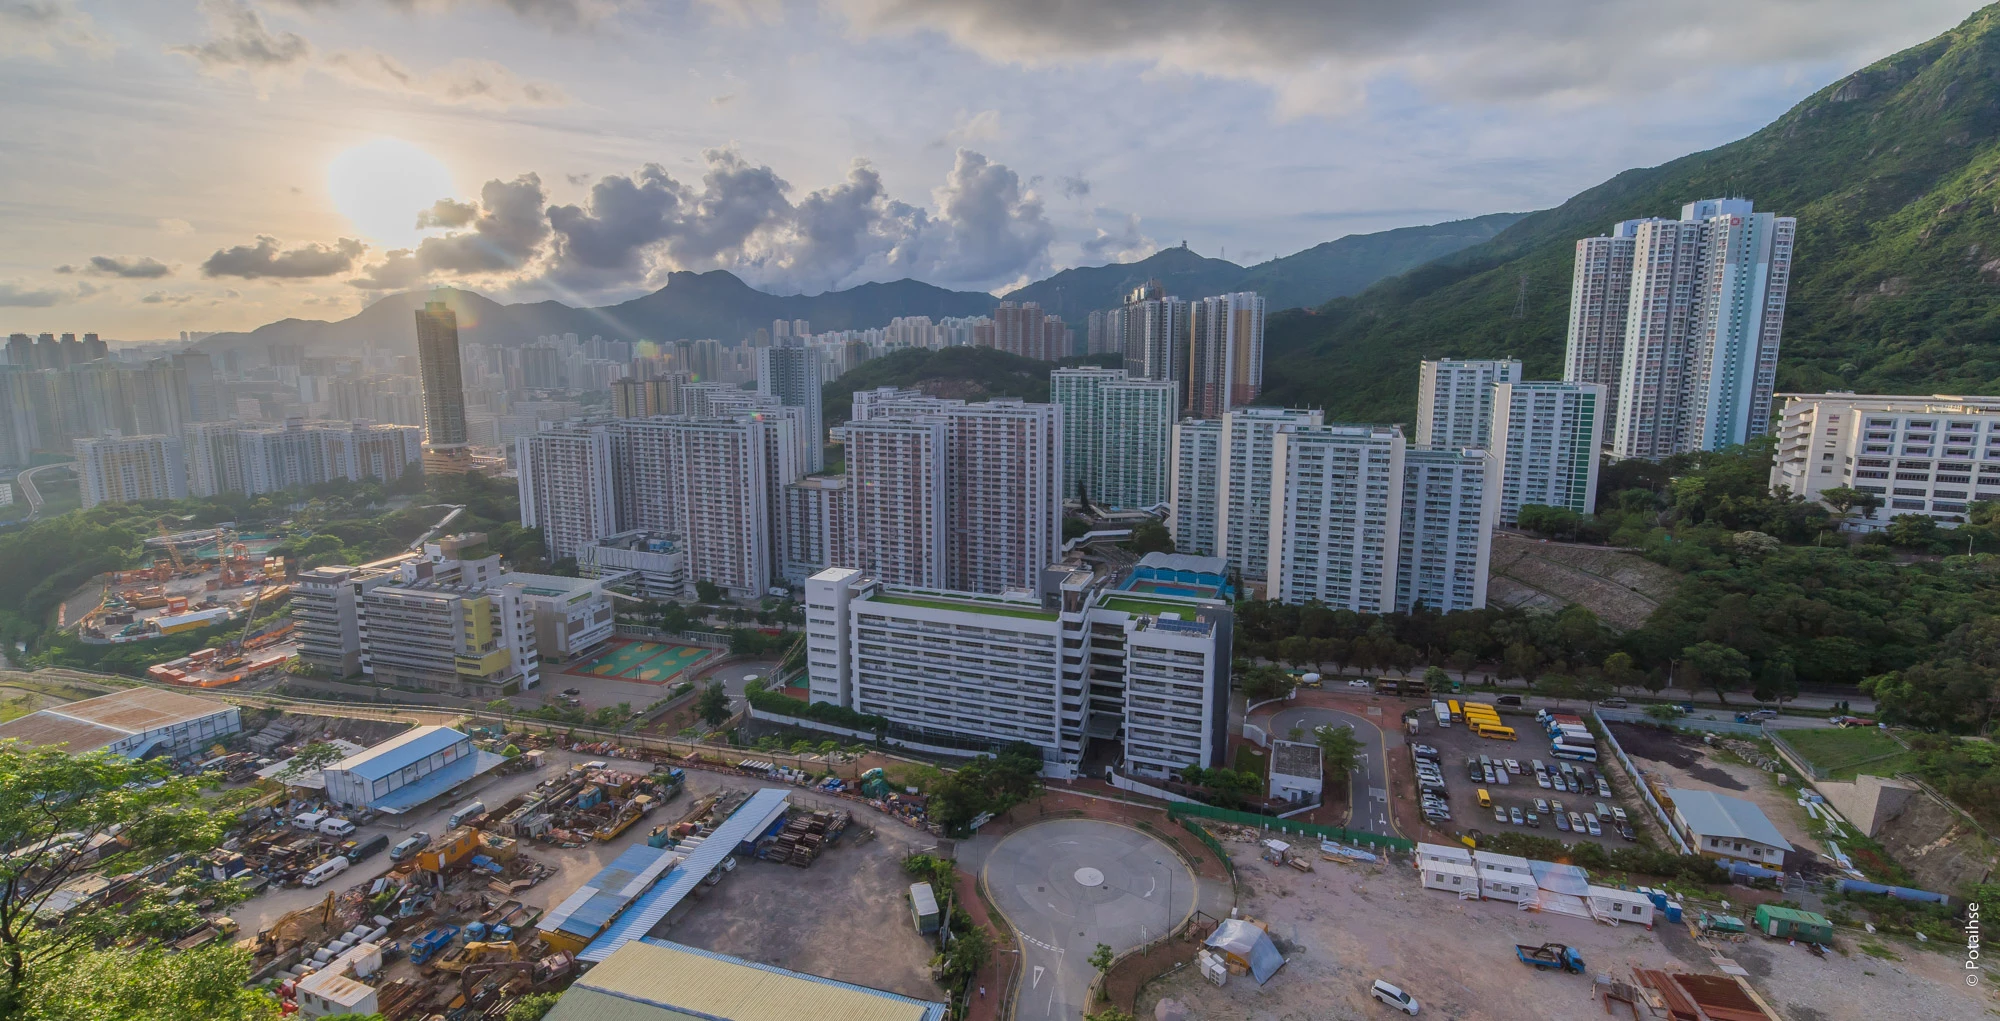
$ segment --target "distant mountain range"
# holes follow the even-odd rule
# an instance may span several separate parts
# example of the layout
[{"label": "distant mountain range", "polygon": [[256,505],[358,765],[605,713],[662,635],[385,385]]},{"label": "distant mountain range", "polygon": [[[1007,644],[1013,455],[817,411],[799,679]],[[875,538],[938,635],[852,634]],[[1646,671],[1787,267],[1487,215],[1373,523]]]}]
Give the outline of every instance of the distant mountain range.
[{"label": "distant mountain range", "polygon": [[1956,29],[1863,68],[1820,90],[1748,138],[1653,167],[1626,171],[1550,210],[1532,213],[1496,236],[1313,310],[1273,315],[1267,333],[1264,403],[1325,408],[1330,420],[1408,422],[1414,417],[1420,358],[1516,356],[1530,379],[1560,378],[1576,239],[1604,234],[1615,221],[1677,214],[1684,202],[1715,197],[1749,197],[1759,209],[1798,217],[1798,232],[1777,376],[1778,391],[1852,390],[1864,393],[2000,393],[2000,4],[1977,11]]},{"label": "distant mountain range", "polygon": [[[552,301],[504,304],[463,289],[421,290],[386,296],[348,319],[332,322],[289,318],[248,331],[213,334],[198,345],[205,350],[252,350],[285,345],[316,354],[354,354],[366,349],[408,349],[414,347],[413,311],[429,300],[445,299],[457,312],[463,340],[490,345],[524,345],[543,335],[570,333],[655,341],[711,337],[734,342],[779,319],[808,319],[815,331],[876,328],[899,316],[970,316],[988,314],[999,300],[984,292],[955,291],[908,279],[807,296],[780,296],[757,290],[725,270],[675,273],[660,290],[614,305],[583,309]],[[1526,214],[1501,213],[1450,223],[1349,236],[1249,268],[1175,247],[1133,263],[1069,269],[1005,295],[1008,300],[1035,301],[1081,328],[1092,310],[1115,307],[1133,287],[1159,277],[1171,292],[1190,299],[1247,288],[1265,294],[1269,309],[1314,305],[1362,290],[1371,283],[1492,237]]]}]

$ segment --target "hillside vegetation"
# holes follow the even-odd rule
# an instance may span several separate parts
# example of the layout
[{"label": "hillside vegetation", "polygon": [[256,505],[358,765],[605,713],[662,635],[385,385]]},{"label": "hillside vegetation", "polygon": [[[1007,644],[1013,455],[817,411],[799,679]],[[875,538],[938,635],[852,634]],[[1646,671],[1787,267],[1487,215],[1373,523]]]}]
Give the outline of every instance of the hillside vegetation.
[{"label": "hillside vegetation", "polygon": [[829,427],[849,420],[853,393],[888,386],[919,389],[930,396],[978,401],[993,397],[1017,397],[1035,403],[1049,400],[1051,370],[1057,366],[1096,365],[1115,367],[1123,363],[1120,355],[1083,356],[1052,363],[1031,359],[990,348],[960,346],[938,349],[907,349],[862,363],[833,381],[823,384],[822,403],[824,420]]},{"label": "hillside vegetation", "polygon": [[1274,314],[1268,330],[1265,404],[1319,406],[1341,420],[1409,422],[1413,417],[1418,358],[1517,356],[1531,378],[1560,378],[1575,242],[1626,218],[1677,215],[1682,202],[1713,196],[1748,196],[1761,209],[1799,217],[1799,233],[1778,378],[1779,390],[1849,389],[1877,393],[2000,392],[2000,131],[2000,8],[1988,6],[1946,34],[1872,64],[1809,97],[1767,127],[1739,141],[1651,168],[1627,171],[1553,209],[1531,214],[1494,238],[1315,310]]}]

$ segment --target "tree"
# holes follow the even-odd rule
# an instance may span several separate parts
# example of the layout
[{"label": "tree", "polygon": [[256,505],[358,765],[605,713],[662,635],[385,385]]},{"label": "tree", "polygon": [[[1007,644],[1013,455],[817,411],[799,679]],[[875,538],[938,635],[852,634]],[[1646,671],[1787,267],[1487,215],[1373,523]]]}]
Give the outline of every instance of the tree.
[{"label": "tree", "polygon": [[1661,724],[1669,724],[1678,718],[1679,710],[1672,705],[1654,704],[1647,707],[1645,711],[1646,716]]},{"label": "tree", "polygon": [[1424,671],[1423,680],[1433,693],[1448,691],[1452,682],[1448,673],[1443,669],[1437,666],[1430,666]]},{"label": "tree", "polygon": [[1871,516],[1873,511],[1883,504],[1880,496],[1849,487],[1842,486],[1825,489],[1820,492],[1820,499],[1835,511],[1839,522],[1844,522],[1853,510],[1860,510],[1864,517]]},{"label": "tree", "polygon": [[711,581],[704,579],[695,581],[698,602],[713,605],[721,603],[725,597],[722,589]]},{"label": "tree", "polygon": [[1711,688],[1726,705],[1726,692],[1740,689],[1750,678],[1749,660],[1744,654],[1732,648],[1709,640],[1682,649],[1683,664],[1695,674],[1697,683]]},{"label": "tree", "polygon": [[1314,737],[1322,752],[1324,773],[1338,781],[1344,782],[1358,765],[1358,760],[1363,748],[1361,741],[1355,737],[1352,726],[1343,725],[1338,727],[1322,725],[1314,729]]},{"label": "tree", "polygon": [[1242,673],[1238,683],[1248,699],[1258,701],[1284,697],[1291,692],[1297,684],[1297,678],[1276,666],[1256,666]]},{"label": "tree", "polygon": [[283,782],[289,782],[306,776],[344,759],[348,754],[329,741],[312,741],[296,753],[284,770],[280,771],[275,778]]},{"label": "tree", "polygon": [[710,682],[699,696],[695,707],[697,715],[711,726],[718,726],[729,717],[729,701],[721,681],[717,680]]},{"label": "tree", "polygon": [[143,1019],[147,1021],[275,1021],[279,1016],[278,1001],[261,990],[245,988],[250,976],[250,954],[224,942],[214,942],[194,950],[174,952],[160,945],[79,950],[51,962],[31,978],[24,1011],[5,1015],[35,1021],[107,1021],[111,1019]]},{"label": "tree", "polygon": [[505,1021],[539,1021],[553,1009],[561,994],[552,992],[531,994],[520,999],[511,1007],[505,1017]]},{"label": "tree", "polygon": [[1889,539],[1896,546],[1914,549],[1929,549],[1939,538],[1939,528],[1935,519],[1923,514],[1902,514],[1892,518],[1886,530]]},{"label": "tree", "polygon": [[1558,708],[1566,700],[1577,698],[1581,692],[1577,676],[1567,673],[1550,673],[1541,675],[1533,683],[1532,687],[1536,693],[1553,698],[1558,702]]},{"label": "tree", "polygon": [[1158,521],[1150,521],[1140,525],[1133,530],[1131,544],[1134,551],[1141,555],[1152,552],[1174,553],[1175,548],[1170,531]]},{"label": "tree", "polygon": [[1603,665],[1603,678],[1614,689],[1634,686],[1642,682],[1643,676],[1637,669],[1631,656],[1627,653],[1620,651],[1607,656]]},{"label": "tree", "polygon": [[1100,975],[1106,974],[1116,958],[1114,952],[1107,944],[1098,943],[1086,960]]},{"label": "tree", "polygon": [[[57,971],[74,960],[78,968],[93,968],[102,963],[78,955],[114,940],[136,940],[188,931],[199,921],[194,895],[167,902],[163,883],[117,910],[42,914],[50,895],[90,871],[114,876],[151,865],[170,854],[208,850],[222,841],[229,821],[202,797],[203,778],[180,777],[161,760],[136,761],[101,752],[72,756],[54,748],[29,749],[7,741],[0,744],[0,1018],[20,1011],[26,993],[43,971]],[[241,895],[236,887],[191,881],[203,893],[225,903]],[[116,832],[123,849],[98,859],[98,839]]]},{"label": "tree", "polygon": [[1107,1006],[1100,1010],[1083,1014],[1083,1021],[1139,1021],[1134,1014],[1113,1006]]}]

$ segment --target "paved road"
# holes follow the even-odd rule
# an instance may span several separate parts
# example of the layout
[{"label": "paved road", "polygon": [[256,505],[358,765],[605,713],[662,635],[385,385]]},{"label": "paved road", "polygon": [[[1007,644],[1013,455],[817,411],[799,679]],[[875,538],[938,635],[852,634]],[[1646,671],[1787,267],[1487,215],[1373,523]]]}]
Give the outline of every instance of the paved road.
[{"label": "paved road", "polygon": [[[1391,738],[1377,719],[1397,720],[1401,717],[1368,717],[1335,709],[1303,706],[1283,709],[1272,718],[1271,736],[1284,739],[1292,728],[1299,728],[1307,741],[1317,726],[1350,726],[1365,748],[1358,759],[1358,767],[1351,779],[1352,811],[1348,828],[1388,836],[1401,836],[1390,819],[1387,751]],[[1399,745],[1402,739],[1397,735],[1393,738]]]},{"label": "paved road", "polygon": [[45,502],[34,482],[34,477],[42,472],[57,469],[67,470],[72,468],[72,462],[61,462],[30,468],[17,475],[15,480],[21,487],[23,495],[30,507],[30,513],[24,520],[33,520],[38,517]]},{"label": "paved road", "polygon": [[1080,1016],[1094,970],[1087,960],[1099,942],[1121,952],[1162,935],[1194,912],[1198,895],[1197,881],[1166,844],[1137,830],[1109,822],[1075,819],[1034,824],[1003,837],[986,855],[982,874],[993,900],[1022,939],[1022,968],[1014,1017],[1034,1021],[1071,1020]]}]

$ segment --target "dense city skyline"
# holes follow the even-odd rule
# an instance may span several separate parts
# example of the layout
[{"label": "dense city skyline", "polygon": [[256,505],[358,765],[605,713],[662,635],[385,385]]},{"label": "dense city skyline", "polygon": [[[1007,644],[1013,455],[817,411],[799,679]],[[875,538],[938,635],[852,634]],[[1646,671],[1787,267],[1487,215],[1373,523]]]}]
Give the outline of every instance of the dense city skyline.
[{"label": "dense city skyline", "polygon": [[[727,268],[770,290],[808,292],[905,275],[956,288],[997,289],[1065,267],[1128,259],[1187,239],[1197,251],[1255,263],[1349,233],[1551,205],[1606,176],[1735,138],[1854,65],[1955,23],[1971,6],[1961,0],[1909,4],[1735,5],[1721,21],[1627,4],[1481,8],[1450,27],[1423,13],[1188,2],[1135,18],[1115,8],[1063,10],[1029,22],[983,4],[694,5],[661,11],[624,3],[416,4],[249,2],[128,6],[77,1],[8,8],[6,80],[22,145],[0,159],[15,203],[0,264],[0,302],[14,331],[93,329],[123,341],[247,327],[289,316],[340,319],[386,288],[459,283],[508,299],[610,300],[656,287],[668,268]],[[1144,151],[1200,143],[1259,159],[1185,162],[1165,173]],[[667,64],[650,58],[668,37],[680,44]]]}]

